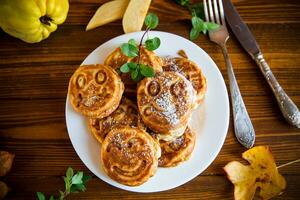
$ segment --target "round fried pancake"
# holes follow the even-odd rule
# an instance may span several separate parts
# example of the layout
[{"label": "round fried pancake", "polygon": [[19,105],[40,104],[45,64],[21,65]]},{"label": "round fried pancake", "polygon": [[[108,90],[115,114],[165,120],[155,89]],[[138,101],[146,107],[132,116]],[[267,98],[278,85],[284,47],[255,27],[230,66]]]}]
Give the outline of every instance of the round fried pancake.
[{"label": "round fried pancake", "polygon": [[[119,69],[122,65],[128,62],[138,62],[138,58],[130,58],[123,54],[120,48],[116,48],[106,59],[104,63],[109,66],[110,66],[114,69],[120,74],[121,78],[125,85],[125,94],[129,96],[136,96],[136,82],[131,79],[130,73],[121,73]],[[162,70],[162,66],[163,62],[160,57],[156,56],[154,52],[148,50],[141,46],[140,51],[141,56],[140,59],[140,63],[153,67],[154,71],[157,72],[161,72]]]},{"label": "round fried pancake", "polygon": [[91,117],[96,117],[101,118],[105,117],[109,115],[115,110],[116,110],[121,100],[122,95],[124,90],[124,85],[118,75],[111,67],[103,65],[98,64],[96,65],[84,65],[79,67],[72,76],[69,83],[69,91],[68,91],[70,103],[76,111],[86,116]]},{"label": "round fried pancake", "polygon": [[161,153],[159,145],[148,133],[141,129],[129,127],[120,127],[114,129],[110,131],[104,140],[102,144],[101,151],[101,157],[102,167],[109,177],[118,182],[125,185],[134,186],[140,185],[147,181],[150,177],[154,175],[157,169],[158,163],[158,159]]},{"label": "round fried pancake", "polygon": [[142,119],[146,126],[155,132],[159,132],[163,135],[168,135],[166,136],[175,135],[177,137],[183,134],[188,122],[192,112],[192,106],[194,105],[195,93],[191,83],[182,75],[176,72],[164,72],[162,73],[158,73],[153,77],[149,78],[145,78],[139,83],[137,93],[137,98],[138,108]]},{"label": "round fried pancake", "polygon": [[196,136],[195,138],[195,133],[193,133],[189,127],[187,127],[183,135],[179,137],[172,141],[168,142],[161,140],[160,141],[161,152],[161,156],[159,159],[159,166],[162,167],[173,167],[179,164],[184,161],[188,160],[194,148],[195,142]]},{"label": "round fried pancake", "polygon": [[196,106],[202,102],[205,96],[205,95],[207,88],[207,82],[205,77],[200,68],[193,62],[185,58],[166,58],[165,60],[164,58],[164,63],[163,70],[166,71],[173,71],[178,72],[186,77],[192,84],[196,92]]},{"label": "round fried pancake", "polygon": [[101,143],[102,143],[107,134],[113,129],[120,126],[124,126],[137,127],[144,129],[146,129],[145,128],[142,122],[138,113],[137,106],[130,100],[124,97],[123,97],[119,106],[112,114],[104,118],[89,118],[89,122],[88,125],[90,130],[97,140]]}]

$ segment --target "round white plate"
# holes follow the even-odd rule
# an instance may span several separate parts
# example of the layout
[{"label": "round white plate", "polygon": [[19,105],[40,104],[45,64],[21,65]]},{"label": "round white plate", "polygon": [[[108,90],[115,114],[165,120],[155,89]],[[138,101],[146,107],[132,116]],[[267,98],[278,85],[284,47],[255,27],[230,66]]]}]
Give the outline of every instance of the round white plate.
[{"label": "round white plate", "polygon": [[[88,130],[86,119],[81,115],[73,110],[68,100],[66,102],[66,121],[68,133],[75,150],[87,168],[102,180],[116,187],[126,190],[137,192],[156,192],[171,189],[181,185],[191,180],[202,172],[213,162],[220,150],[224,142],[227,132],[229,121],[229,101],[225,84],[221,74],[213,60],[199,47],[190,41],[182,37],[165,32],[151,31],[148,37],[159,37],[161,41],[161,45],[155,52],[160,56],[178,56],[177,51],[183,49],[191,60],[199,65],[207,79],[208,87],[206,97],[204,102],[198,109],[193,112],[192,118],[190,124],[196,135],[196,141],[195,148],[189,160],[176,167],[170,168],[159,168],[154,176],[141,186],[131,187],[120,184],[110,178],[105,174],[100,165],[100,145]],[[90,64],[103,63],[105,59],[112,51],[123,43],[132,38],[139,42],[143,32],[136,32],[116,37],[103,44],[96,49],[84,60],[82,64]]]}]

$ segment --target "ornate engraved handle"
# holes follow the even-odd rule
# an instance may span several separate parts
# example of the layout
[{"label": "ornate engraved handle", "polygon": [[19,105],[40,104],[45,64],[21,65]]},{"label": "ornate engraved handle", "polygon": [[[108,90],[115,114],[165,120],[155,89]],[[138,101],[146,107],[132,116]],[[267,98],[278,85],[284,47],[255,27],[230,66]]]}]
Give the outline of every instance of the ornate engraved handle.
[{"label": "ornate engraved handle", "polygon": [[231,100],[233,112],[233,117],[235,132],[238,141],[244,146],[248,148],[250,148],[254,145],[255,139],[255,132],[249,116],[242,98],[232,67],[231,61],[228,54],[227,49],[225,45],[221,45],[224,57],[226,62],[228,75],[230,86]]},{"label": "ornate engraved handle", "polygon": [[285,92],[276,79],[271,70],[269,66],[265,60],[261,52],[254,57],[254,59],[259,66],[262,72],[273,92],[276,98],[281,111],[286,120],[292,125],[297,126],[295,127],[300,128],[300,114],[299,110],[295,104],[289,97]]}]

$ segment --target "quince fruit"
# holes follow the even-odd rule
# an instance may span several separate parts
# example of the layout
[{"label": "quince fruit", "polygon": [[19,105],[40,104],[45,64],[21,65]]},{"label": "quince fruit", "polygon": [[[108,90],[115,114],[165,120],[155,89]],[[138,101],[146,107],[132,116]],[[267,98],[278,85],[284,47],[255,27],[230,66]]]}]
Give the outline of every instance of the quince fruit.
[{"label": "quince fruit", "polygon": [[69,4],[68,0],[0,0],[0,27],[7,33],[26,42],[31,43],[41,42],[40,41],[49,37],[50,33],[55,31],[57,29],[57,25],[62,24],[66,19],[69,8]]}]

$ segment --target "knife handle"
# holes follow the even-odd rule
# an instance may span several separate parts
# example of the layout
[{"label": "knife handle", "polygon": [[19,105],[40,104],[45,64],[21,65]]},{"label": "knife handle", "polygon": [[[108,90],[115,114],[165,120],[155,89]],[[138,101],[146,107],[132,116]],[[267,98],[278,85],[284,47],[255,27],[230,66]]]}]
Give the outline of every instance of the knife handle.
[{"label": "knife handle", "polygon": [[237,139],[241,144],[247,148],[251,148],[254,144],[255,140],[255,132],[250,118],[240,92],[234,73],[231,61],[228,54],[227,49],[225,45],[221,45],[226,64],[229,82],[231,98],[231,101],[233,113],[233,118],[235,133]]},{"label": "knife handle", "polygon": [[295,104],[289,97],[285,92],[273,74],[269,66],[265,60],[262,53],[258,53],[254,58],[254,59],[260,68],[264,76],[272,90],[275,96],[281,111],[286,120],[292,125],[297,126],[295,127],[300,128],[300,114],[299,110]]}]

